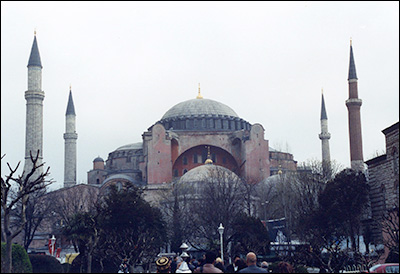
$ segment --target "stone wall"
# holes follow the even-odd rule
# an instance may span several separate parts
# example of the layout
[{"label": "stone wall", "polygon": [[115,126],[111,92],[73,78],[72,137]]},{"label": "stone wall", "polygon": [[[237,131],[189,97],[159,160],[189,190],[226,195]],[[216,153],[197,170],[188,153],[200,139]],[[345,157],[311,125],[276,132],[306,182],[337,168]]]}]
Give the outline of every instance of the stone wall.
[{"label": "stone wall", "polygon": [[397,204],[398,207],[399,195],[399,157],[398,153],[399,149],[399,122],[382,131],[385,135],[386,143],[386,154],[374,158],[367,161],[368,169],[368,183],[370,186],[370,194],[369,192],[371,206],[372,220],[372,225],[371,229],[373,241],[377,244],[379,244],[383,242],[381,223],[383,214],[388,210],[392,209]]}]

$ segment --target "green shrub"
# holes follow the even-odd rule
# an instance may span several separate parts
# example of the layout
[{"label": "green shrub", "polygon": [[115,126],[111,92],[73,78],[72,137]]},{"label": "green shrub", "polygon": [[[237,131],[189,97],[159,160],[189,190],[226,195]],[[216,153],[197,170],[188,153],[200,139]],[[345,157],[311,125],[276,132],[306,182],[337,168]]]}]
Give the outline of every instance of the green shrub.
[{"label": "green shrub", "polygon": [[[17,244],[12,244],[12,273],[32,273],[32,266],[30,261],[28,255],[23,247]],[[6,245],[3,241],[1,247],[1,253],[2,271],[3,273],[3,266],[5,253]]]},{"label": "green shrub", "polygon": [[29,258],[32,264],[33,272],[34,273],[63,273],[63,267],[59,261],[55,258],[51,256],[47,255],[46,255],[29,254]]}]

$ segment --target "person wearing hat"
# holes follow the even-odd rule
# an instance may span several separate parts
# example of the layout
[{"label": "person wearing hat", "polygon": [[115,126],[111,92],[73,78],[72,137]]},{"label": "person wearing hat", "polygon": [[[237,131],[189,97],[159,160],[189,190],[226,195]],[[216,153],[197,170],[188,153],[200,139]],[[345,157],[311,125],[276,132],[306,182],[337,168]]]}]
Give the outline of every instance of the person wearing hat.
[{"label": "person wearing hat", "polygon": [[176,271],[176,273],[192,273],[192,271],[190,270],[188,265],[186,261],[182,261],[179,267]]},{"label": "person wearing hat", "polygon": [[157,273],[170,273],[170,260],[166,257],[162,257],[158,259],[157,258],[156,263],[157,269]]}]

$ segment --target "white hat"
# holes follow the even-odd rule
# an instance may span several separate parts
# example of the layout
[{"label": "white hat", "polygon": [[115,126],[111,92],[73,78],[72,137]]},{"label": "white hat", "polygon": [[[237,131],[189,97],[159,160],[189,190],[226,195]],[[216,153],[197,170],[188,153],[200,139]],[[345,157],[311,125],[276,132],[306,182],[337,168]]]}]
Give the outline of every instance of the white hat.
[{"label": "white hat", "polygon": [[192,273],[192,272],[189,268],[186,262],[184,261],[183,261],[180,266],[176,271],[176,273]]},{"label": "white hat", "polygon": [[181,255],[182,258],[186,258],[185,257],[187,258],[190,257],[187,253],[186,251],[183,251]]}]

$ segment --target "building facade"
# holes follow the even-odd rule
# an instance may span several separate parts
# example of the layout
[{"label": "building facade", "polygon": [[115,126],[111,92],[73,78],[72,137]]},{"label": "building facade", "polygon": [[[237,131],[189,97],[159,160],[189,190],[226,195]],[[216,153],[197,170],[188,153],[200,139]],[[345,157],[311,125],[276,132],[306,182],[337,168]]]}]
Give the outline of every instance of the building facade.
[{"label": "building facade", "polygon": [[383,215],[387,212],[397,207],[398,210],[399,200],[399,122],[398,122],[381,131],[385,134],[386,148],[386,153],[369,160],[366,163],[368,167],[368,183],[370,187],[370,198],[372,218],[373,221],[371,231],[373,241],[377,244],[383,244],[382,223]]},{"label": "building facade", "polygon": [[293,155],[275,150],[270,151],[268,141],[264,137],[265,130],[261,124],[251,124],[238,116],[235,111],[228,106],[210,99],[204,99],[199,92],[198,96],[194,99],[188,100],[177,104],[168,110],[161,119],[151,126],[142,135],[142,142],[121,146],[109,154],[105,162],[98,156],[94,161],[93,169],[88,172],[88,183],[100,185],[107,181],[129,180],[138,185],[154,185],[171,182],[177,180],[190,170],[204,164],[209,149],[213,163],[228,169],[249,182],[256,183],[261,181],[271,175],[271,169],[276,172],[279,168],[290,170],[296,170],[297,162],[293,160]]}]

